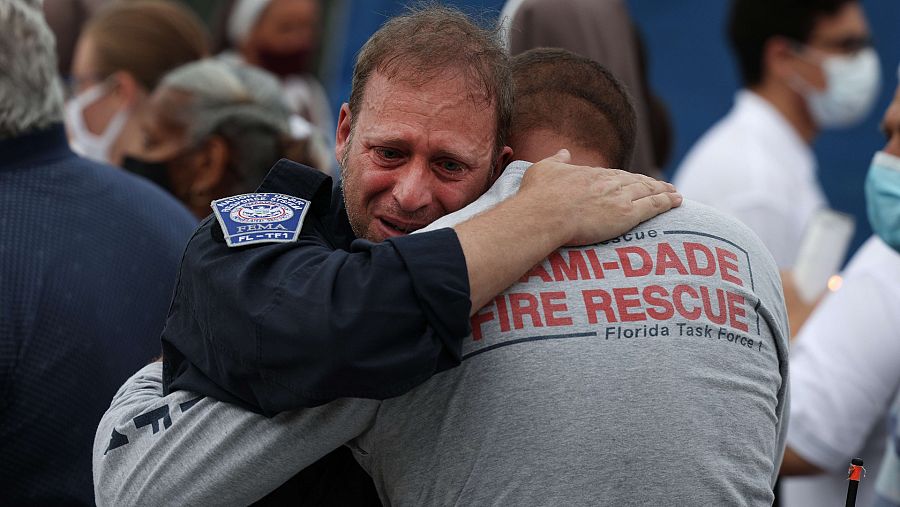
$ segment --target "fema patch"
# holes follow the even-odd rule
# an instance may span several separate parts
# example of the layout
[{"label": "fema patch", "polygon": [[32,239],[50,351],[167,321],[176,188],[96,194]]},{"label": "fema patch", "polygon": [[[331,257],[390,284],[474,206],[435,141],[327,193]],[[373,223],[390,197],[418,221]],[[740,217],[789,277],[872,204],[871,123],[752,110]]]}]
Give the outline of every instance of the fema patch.
[{"label": "fema patch", "polygon": [[211,205],[229,247],[233,247],[264,243],[293,242],[297,240],[306,214],[310,206],[309,201],[288,195],[276,193],[250,193],[224,198],[212,201]]}]

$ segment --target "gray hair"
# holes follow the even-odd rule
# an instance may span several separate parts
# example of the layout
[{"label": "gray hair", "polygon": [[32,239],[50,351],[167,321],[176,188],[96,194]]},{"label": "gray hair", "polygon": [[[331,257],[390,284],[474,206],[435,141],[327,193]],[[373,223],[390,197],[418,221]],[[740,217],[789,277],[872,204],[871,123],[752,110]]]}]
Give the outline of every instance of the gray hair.
[{"label": "gray hair", "polygon": [[55,39],[44,18],[40,0],[1,0],[0,5],[0,139],[14,137],[47,127],[61,121],[63,96],[56,68]]},{"label": "gray hair", "polygon": [[237,177],[248,186],[235,191],[251,191],[262,178],[272,163],[282,156],[284,140],[289,137],[291,112],[278,81],[273,75],[234,59],[224,58],[206,58],[180,67],[167,74],[160,83],[160,89],[166,88],[189,93],[191,97],[189,106],[182,113],[183,122],[187,127],[190,141],[195,144],[213,134],[222,135],[232,152],[231,167]]}]

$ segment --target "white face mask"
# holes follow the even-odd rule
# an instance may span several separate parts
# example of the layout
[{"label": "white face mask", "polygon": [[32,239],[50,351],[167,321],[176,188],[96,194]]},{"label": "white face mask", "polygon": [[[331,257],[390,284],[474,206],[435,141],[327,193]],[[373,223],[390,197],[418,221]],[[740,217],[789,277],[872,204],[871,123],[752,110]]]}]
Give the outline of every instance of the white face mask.
[{"label": "white face mask", "polygon": [[89,88],[67,102],[65,109],[65,122],[69,132],[71,148],[78,154],[90,159],[101,162],[109,162],[110,149],[121,133],[129,116],[128,112],[124,109],[118,110],[100,135],[92,133],[85,124],[84,113],[85,109],[108,93],[105,84],[101,83]]},{"label": "white face mask", "polygon": [[841,56],[835,55],[826,57],[821,64],[826,80],[826,90],[819,91],[804,83],[801,87],[812,117],[820,128],[839,128],[851,126],[861,121],[871,111],[880,89],[881,72],[878,58],[874,49],[866,48],[851,56]]}]

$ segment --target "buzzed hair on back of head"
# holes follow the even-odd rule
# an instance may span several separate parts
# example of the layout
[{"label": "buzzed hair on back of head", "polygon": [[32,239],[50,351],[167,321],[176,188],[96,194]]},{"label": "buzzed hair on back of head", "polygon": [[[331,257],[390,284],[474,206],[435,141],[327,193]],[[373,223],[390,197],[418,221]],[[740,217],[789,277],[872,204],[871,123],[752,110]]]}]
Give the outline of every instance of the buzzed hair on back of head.
[{"label": "buzzed hair on back of head", "polygon": [[536,48],[512,57],[512,73],[514,85],[514,104],[511,131],[516,134],[537,130],[548,130],[566,138],[579,146],[601,153],[612,166],[628,170],[634,150],[636,137],[636,113],[626,90],[608,70],[598,63],[564,49],[552,48]]}]

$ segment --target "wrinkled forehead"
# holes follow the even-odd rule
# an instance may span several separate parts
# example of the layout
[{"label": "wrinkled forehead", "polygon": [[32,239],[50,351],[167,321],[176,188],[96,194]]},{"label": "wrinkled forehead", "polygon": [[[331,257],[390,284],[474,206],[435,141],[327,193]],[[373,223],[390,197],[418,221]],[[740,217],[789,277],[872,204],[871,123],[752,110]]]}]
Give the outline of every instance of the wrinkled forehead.
[{"label": "wrinkled forehead", "polygon": [[408,106],[413,102],[419,102],[425,109],[419,112],[424,115],[429,115],[439,121],[444,113],[467,110],[478,119],[483,119],[491,123],[490,129],[484,133],[494,138],[496,131],[496,115],[493,96],[481,85],[473,82],[469,73],[465,69],[455,68],[426,72],[406,67],[401,68],[391,68],[390,72],[375,71],[366,82],[362,98],[362,111],[376,109],[380,111],[389,111]]},{"label": "wrinkled forehead", "polygon": [[450,62],[446,65],[437,66],[432,62],[419,61],[415,55],[398,55],[387,58],[376,66],[364,88],[364,94],[367,93],[376,77],[387,82],[400,86],[425,87],[440,83],[455,87],[455,92],[466,97],[479,107],[491,108],[495,102],[497,91],[490,88],[484,77],[473,64],[465,62]]},{"label": "wrinkled forehead", "polygon": [[428,72],[418,73],[409,70],[393,73],[374,72],[364,88],[363,101],[364,108],[377,108],[381,110],[390,110],[407,107],[415,103],[425,108],[420,113],[439,119],[444,114],[466,110],[479,118],[494,122],[495,118],[492,98],[480,86],[473,84],[464,70],[449,69],[439,72]]}]

